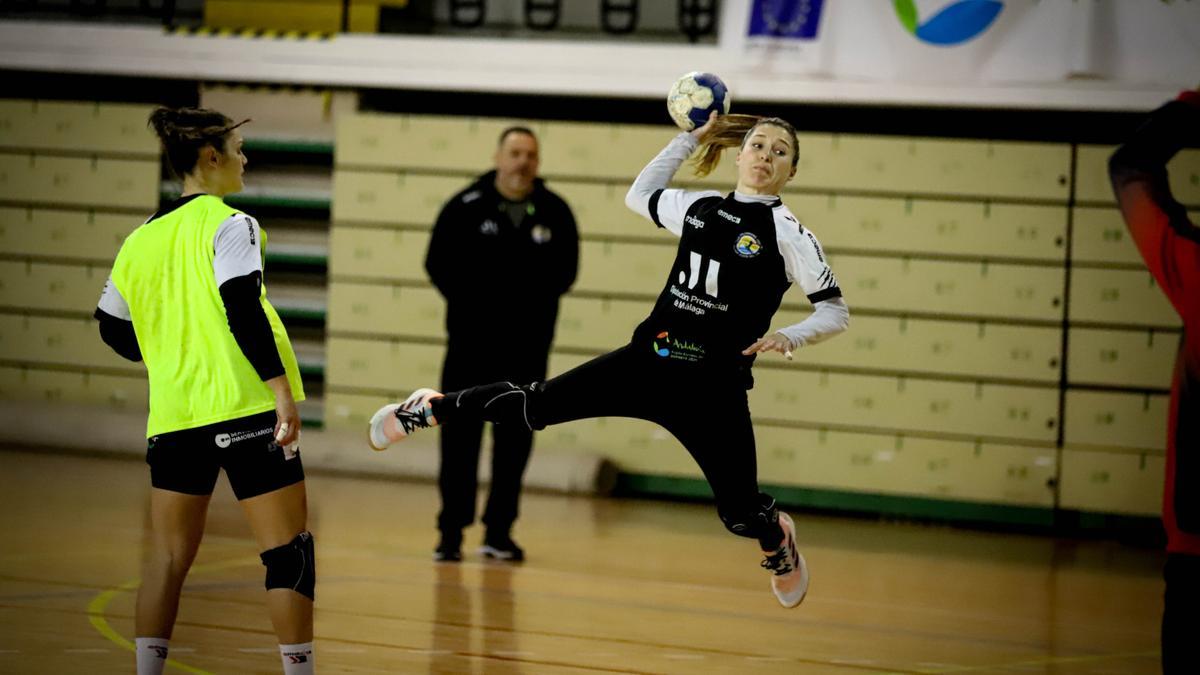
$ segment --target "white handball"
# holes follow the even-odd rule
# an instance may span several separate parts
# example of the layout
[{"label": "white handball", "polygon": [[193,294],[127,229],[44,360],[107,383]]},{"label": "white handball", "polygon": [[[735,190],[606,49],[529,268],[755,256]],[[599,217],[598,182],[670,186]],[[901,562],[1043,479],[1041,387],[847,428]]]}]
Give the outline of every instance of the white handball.
[{"label": "white handball", "polygon": [[689,131],[704,124],[708,119],[710,112],[715,111],[719,114],[729,114],[731,98],[727,86],[719,77],[711,73],[691,72],[681,77],[672,85],[667,98],[668,111],[672,119],[682,130]]}]

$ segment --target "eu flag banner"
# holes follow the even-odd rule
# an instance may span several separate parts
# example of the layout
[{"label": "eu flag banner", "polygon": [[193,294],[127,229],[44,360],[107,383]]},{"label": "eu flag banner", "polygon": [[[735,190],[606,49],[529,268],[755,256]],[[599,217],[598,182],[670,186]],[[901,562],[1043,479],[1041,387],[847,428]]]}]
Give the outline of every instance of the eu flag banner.
[{"label": "eu flag banner", "polygon": [[748,36],[752,38],[777,38],[801,40],[814,40],[817,36],[824,0],[752,0],[750,21],[748,27]]}]

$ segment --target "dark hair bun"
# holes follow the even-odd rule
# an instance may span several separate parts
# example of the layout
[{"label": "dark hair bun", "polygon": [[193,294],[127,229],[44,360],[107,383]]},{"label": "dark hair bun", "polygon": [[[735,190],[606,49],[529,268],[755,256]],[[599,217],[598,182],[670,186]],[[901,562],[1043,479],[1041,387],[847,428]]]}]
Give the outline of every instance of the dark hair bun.
[{"label": "dark hair bun", "polygon": [[225,138],[229,133],[249,120],[236,124],[227,116],[217,111],[200,108],[177,108],[159,107],[150,114],[148,122],[153,128],[161,141],[171,169],[180,178],[192,171],[196,164],[201,148],[211,145],[223,153]]},{"label": "dark hair bun", "polygon": [[173,137],[177,137],[178,133],[178,126],[179,114],[176,110],[165,107],[159,107],[152,112],[149,118],[149,123],[154,129],[156,133],[162,141],[166,142]]}]

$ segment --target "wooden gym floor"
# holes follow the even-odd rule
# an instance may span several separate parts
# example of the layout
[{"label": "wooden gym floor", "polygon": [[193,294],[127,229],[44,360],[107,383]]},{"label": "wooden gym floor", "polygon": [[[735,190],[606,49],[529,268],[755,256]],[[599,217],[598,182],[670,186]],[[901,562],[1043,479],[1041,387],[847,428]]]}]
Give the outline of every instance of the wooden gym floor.
[{"label": "wooden gym floor", "polygon": [[[437,496],[433,485],[314,475],[309,478],[311,521],[318,552],[317,659],[320,672],[589,673],[1157,673],[1158,623],[1161,610],[1160,553],[1099,541],[1080,541],[798,514],[796,519],[813,580],[807,601],[792,611],[776,605],[753,543],[726,534],[708,505],[527,495],[515,534],[531,558],[523,567],[481,563],[473,553],[480,529],[468,530],[469,558],[461,565],[431,563]],[[0,673],[132,673],[133,599],[147,522],[148,479],[144,464],[131,461],[3,451],[0,459]],[[262,574],[252,539],[223,478],[210,510],[207,533],[184,593],[167,672],[279,673],[279,661],[261,594]]]}]

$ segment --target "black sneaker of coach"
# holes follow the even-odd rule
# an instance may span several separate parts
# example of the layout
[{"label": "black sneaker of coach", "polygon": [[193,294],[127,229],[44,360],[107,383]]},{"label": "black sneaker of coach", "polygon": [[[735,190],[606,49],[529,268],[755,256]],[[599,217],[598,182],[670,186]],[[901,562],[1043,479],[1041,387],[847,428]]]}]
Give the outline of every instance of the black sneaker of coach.
[{"label": "black sneaker of coach", "polygon": [[485,538],[483,544],[479,549],[479,553],[485,558],[514,563],[524,561],[524,552],[511,538],[508,534],[496,535],[489,533]]},{"label": "black sneaker of coach", "polygon": [[433,556],[434,562],[461,562],[462,558],[461,547],[461,534],[456,536],[443,533],[435,550]]}]

